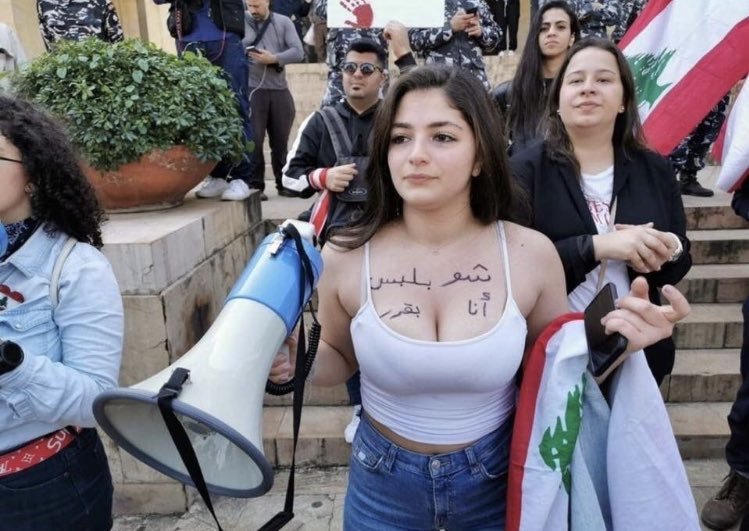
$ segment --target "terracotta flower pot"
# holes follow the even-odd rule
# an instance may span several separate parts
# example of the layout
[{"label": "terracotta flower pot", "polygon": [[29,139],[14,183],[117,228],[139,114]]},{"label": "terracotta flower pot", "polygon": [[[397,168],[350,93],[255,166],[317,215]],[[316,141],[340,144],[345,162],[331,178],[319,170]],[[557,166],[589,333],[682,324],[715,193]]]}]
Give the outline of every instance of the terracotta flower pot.
[{"label": "terracotta flower pot", "polygon": [[137,161],[123,165],[112,171],[100,171],[83,163],[83,171],[95,189],[102,206],[109,211],[130,212],[153,210],[173,207],[183,203],[185,194],[207,176],[217,163],[213,161],[209,162],[202,162],[185,146],[175,146],[165,151],[155,150],[143,156]]}]

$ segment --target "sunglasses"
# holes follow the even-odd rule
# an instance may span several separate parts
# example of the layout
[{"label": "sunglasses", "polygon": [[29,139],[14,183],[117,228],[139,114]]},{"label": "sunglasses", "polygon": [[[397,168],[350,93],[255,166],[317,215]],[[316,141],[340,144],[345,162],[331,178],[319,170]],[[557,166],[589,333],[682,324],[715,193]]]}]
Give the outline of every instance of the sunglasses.
[{"label": "sunglasses", "polygon": [[362,75],[367,77],[373,74],[377,70],[384,70],[378,66],[371,63],[366,63],[358,64],[354,62],[349,61],[342,64],[341,68],[343,72],[344,72],[350,75],[354,75],[358,69]]},{"label": "sunglasses", "polygon": [[6,157],[0,156],[0,161],[5,161],[17,163],[21,164],[22,162],[22,160],[8,158]]}]

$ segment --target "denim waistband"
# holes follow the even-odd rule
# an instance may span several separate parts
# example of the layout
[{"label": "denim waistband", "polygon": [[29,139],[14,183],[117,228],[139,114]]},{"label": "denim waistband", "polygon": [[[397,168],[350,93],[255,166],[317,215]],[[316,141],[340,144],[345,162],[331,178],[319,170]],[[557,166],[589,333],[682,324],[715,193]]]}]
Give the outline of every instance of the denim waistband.
[{"label": "denim waistband", "polygon": [[381,434],[368,420],[366,415],[362,413],[360,424],[357,431],[357,438],[354,442],[352,452],[372,452],[383,459],[382,465],[389,471],[397,461],[399,467],[415,473],[434,478],[453,474],[469,468],[475,471],[480,465],[482,456],[500,450],[508,453],[514,416],[510,416],[500,427],[462,449],[442,454],[423,454],[400,447]]}]

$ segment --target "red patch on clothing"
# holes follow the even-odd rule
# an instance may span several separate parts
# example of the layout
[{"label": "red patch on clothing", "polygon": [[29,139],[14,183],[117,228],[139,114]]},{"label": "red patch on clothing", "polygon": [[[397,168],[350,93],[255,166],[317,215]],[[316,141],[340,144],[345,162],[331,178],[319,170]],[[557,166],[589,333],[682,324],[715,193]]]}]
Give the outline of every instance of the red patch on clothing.
[{"label": "red patch on clothing", "polygon": [[8,286],[4,284],[0,284],[0,311],[24,302],[25,300],[24,295],[17,291],[14,291]]}]

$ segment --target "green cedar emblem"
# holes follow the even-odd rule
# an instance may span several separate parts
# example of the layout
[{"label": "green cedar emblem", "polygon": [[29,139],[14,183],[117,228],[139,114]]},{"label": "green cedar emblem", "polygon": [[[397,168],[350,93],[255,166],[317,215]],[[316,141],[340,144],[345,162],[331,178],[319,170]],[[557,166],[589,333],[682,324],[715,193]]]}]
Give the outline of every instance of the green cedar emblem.
[{"label": "green cedar emblem", "polygon": [[661,95],[672,83],[668,83],[663,85],[658,85],[658,80],[664,70],[672,57],[675,53],[675,50],[664,50],[657,55],[649,53],[640,54],[628,57],[627,58],[633,73],[636,90],[636,97],[639,104],[647,102],[650,108],[651,108]]},{"label": "green cedar emblem", "polygon": [[581,386],[576,384],[572,391],[568,392],[565,414],[564,426],[560,417],[557,417],[553,433],[550,426],[545,430],[539,448],[539,452],[545,464],[552,470],[560,470],[564,486],[569,496],[571,485],[571,477],[570,466],[573,452],[579,433],[582,414],[582,394],[585,384],[585,379],[583,375]]}]

